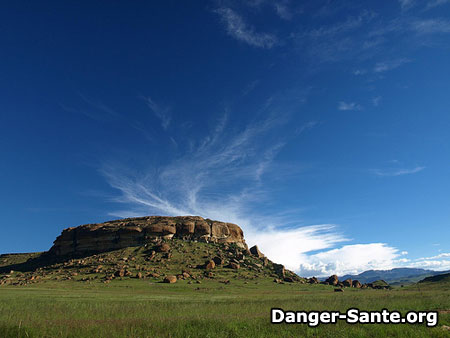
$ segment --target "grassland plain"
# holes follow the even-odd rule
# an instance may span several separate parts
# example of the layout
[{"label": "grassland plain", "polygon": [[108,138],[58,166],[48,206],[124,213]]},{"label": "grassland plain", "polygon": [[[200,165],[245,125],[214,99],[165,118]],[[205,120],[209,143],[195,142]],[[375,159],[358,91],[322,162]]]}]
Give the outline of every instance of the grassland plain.
[{"label": "grassland plain", "polygon": [[[303,284],[302,281],[290,283],[275,283],[270,263],[262,268],[256,258],[248,256],[242,259],[241,269],[235,270],[222,266],[215,267],[212,277],[205,276],[211,273],[195,267],[211,256],[229,253],[221,247],[209,244],[172,241],[170,258],[164,258],[168,253],[150,254],[146,248],[128,248],[68,262],[49,262],[44,266],[40,265],[39,279],[31,279],[37,273],[33,264],[39,263],[40,253],[17,255],[2,255],[0,267],[7,268],[15,266],[17,271],[7,273],[11,282],[0,286],[0,337],[430,337],[449,337],[450,333],[446,328],[450,326],[450,280],[442,280],[436,283],[422,283],[402,288],[383,290],[346,288],[344,293],[335,293],[332,286]],[[403,314],[412,310],[418,311],[435,310],[440,311],[438,327],[430,328],[422,324],[387,325],[383,324],[362,324],[352,325],[341,322],[311,328],[304,324],[270,324],[270,310],[274,307],[295,311],[334,310],[345,312],[348,308],[356,307],[362,310],[398,310]],[[190,273],[194,278],[180,279],[174,284],[161,283],[163,276],[170,274],[179,274],[186,265],[191,266]],[[132,275],[107,279],[110,273],[123,265]],[[135,278],[139,272],[150,275],[144,278]],[[98,273],[98,260],[104,266]]]},{"label": "grassland plain", "polygon": [[[323,285],[276,284],[268,279],[248,284],[238,281],[225,285],[216,281],[205,281],[199,285],[180,281],[175,284],[155,283],[143,280],[130,279],[126,280],[116,280],[107,285],[99,283],[81,284],[75,281],[47,282],[30,286],[4,286],[0,288],[0,337],[304,337],[448,337],[450,332],[444,329],[450,325],[450,287],[446,286],[423,285],[391,290],[360,290],[346,289],[344,293],[333,293],[331,287]],[[273,306],[289,310],[345,310],[352,307],[368,310],[400,310],[404,315],[407,311],[440,310],[439,323],[436,328],[429,328],[424,325],[403,325],[366,324],[350,325],[343,322],[311,328],[303,324],[282,324],[274,325],[270,323],[270,310]]]}]

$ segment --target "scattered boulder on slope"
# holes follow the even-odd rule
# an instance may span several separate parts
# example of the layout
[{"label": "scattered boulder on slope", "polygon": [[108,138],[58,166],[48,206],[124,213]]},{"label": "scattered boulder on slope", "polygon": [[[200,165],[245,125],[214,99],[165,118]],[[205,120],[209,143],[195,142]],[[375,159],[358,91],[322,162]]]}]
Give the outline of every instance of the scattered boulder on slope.
[{"label": "scattered boulder on slope", "polygon": [[170,276],[166,276],[163,281],[165,283],[169,283],[171,284],[176,282],[177,281],[177,277],[172,275],[168,275]]},{"label": "scattered boulder on slope", "polygon": [[331,285],[335,285],[334,286],[338,285],[339,282],[338,277],[337,275],[333,275],[328,278],[327,278],[325,282],[327,282]]},{"label": "scattered boulder on slope", "polygon": [[285,274],[286,272],[284,266],[282,264],[278,264],[274,263],[273,266],[277,275],[283,279],[286,277]]},{"label": "scattered boulder on slope", "polygon": [[214,263],[219,266],[224,264],[225,262],[225,260],[221,257],[217,256],[213,258]]},{"label": "scattered boulder on slope", "polygon": [[240,264],[234,262],[230,262],[229,267],[229,268],[237,270],[240,269]]},{"label": "scattered boulder on slope", "polygon": [[264,256],[259,250],[257,246],[258,245],[254,245],[254,246],[249,249],[251,250],[249,250],[252,255],[258,258],[263,258]]},{"label": "scattered boulder on slope", "polygon": [[312,277],[308,279],[308,283],[311,284],[319,284],[319,282],[318,278],[314,277]]},{"label": "scattered boulder on slope", "polygon": [[349,278],[349,279],[344,280],[342,283],[344,286],[345,287],[352,287],[352,279]]},{"label": "scattered boulder on slope", "polygon": [[205,269],[207,270],[211,270],[215,268],[215,266],[216,266],[214,261],[212,260],[210,260],[206,262],[205,265]]},{"label": "scattered boulder on slope", "polygon": [[357,280],[353,280],[352,285],[354,288],[361,288],[362,286],[362,284]]},{"label": "scattered boulder on slope", "polygon": [[160,252],[166,253],[170,251],[170,245],[166,243],[164,243],[160,244],[157,248],[157,251]]}]

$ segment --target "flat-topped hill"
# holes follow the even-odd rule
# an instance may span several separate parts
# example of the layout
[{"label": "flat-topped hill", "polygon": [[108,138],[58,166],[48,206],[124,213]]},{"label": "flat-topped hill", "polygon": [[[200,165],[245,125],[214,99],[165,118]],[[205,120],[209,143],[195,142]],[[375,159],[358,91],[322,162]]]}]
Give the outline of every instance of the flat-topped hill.
[{"label": "flat-topped hill", "polygon": [[145,217],[132,218],[110,221],[104,223],[88,224],[65,229],[56,239],[49,253],[58,256],[104,252],[128,247],[144,245],[154,239],[167,239],[176,238],[188,240],[197,240],[216,243],[233,243],[242,248],[247,248],[242,230],[238,225],[207,219],[197,216],[179,216],[175,217],[159,216],[149,216]]},{"label": "flat-topped hill", "polygon": [[148,279],[156,281],[186,279],[190,281],[197,281],[204,278],[228,281],[232,279],[272,279],[278,283],[289,282],[305,282],[301,278],[281,265],[272,262],[261,253],[256,246],[248,249],[242,229],[236,224],[210,220],[197,216],[181,216],[175,217],[150,216],[117,220],[102,223],[82,225],[65,229],[56,239],[49,252],[37,253],[0,255],[0,285],[23,285],[50,280],[99,281],[108,282],[117,278],[127,278]]},{"label": "flat-topped hill", "polygon": [[294,282],[331,285],[337,287],[389,289],[389,285],[383,281],[382,286],[376,283],[362,284],[357,280],[347,279],[340,282],[335,274],[322,283],[316,278],[305,279],[286,269],[283,265],[272,262],[260,252],[257,246],[248,248],[241,228],[235,224],[211,220],[196,216],[146,216],[148,217],[131,218],[66,228],[56,239],[48,252],[37,253],[0,255],[0,285],[25,285],[39,281],[60,280],[100,281],[107,282],[117,278],[127,278],[150,279],[162,281],[170,277],[174,281],[180,279],[198,280],[198,278],[220,278],[225,281],[233,279],[270,279],[277,283]]}]

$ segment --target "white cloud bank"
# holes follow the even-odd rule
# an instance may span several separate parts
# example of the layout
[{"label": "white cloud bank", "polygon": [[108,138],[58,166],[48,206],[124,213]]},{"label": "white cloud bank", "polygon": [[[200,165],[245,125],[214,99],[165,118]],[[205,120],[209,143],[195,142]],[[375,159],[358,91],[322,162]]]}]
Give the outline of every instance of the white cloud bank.
[{"label": "white cloud bank", "polygon": [[347,274],[356,274],[366,270],[375,269],[390,269],[396,266],[396,259],[399,255],[398,250],[383,243],[371,243],[369,244],[364,244],[346,245],[341,248],[330,250],[305,257],[304,262],[300,263],[299,273],[303,276],[324,276],[332,274],[342,275]]}]

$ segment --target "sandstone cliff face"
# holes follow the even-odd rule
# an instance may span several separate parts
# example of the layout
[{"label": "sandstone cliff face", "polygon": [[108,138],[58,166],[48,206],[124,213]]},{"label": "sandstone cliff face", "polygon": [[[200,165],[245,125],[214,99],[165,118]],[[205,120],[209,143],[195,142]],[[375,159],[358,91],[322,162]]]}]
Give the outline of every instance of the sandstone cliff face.
[{"label": "sandstone cliff face", "polygon": [[55,241],[49,253],[56,255],[80,254],[109,251],[126,247],[143,245],[149,241],[159,238],[169,239],[175,237],[190,240],[200,240],[224,243],[234,243],[243,248],[247,248],[244,238],[242,229],[236,224],[214,221],[197,216],[180,216],[176,217],[154,216],[131,218],[96,224],[88,224],[65,229]]}]

